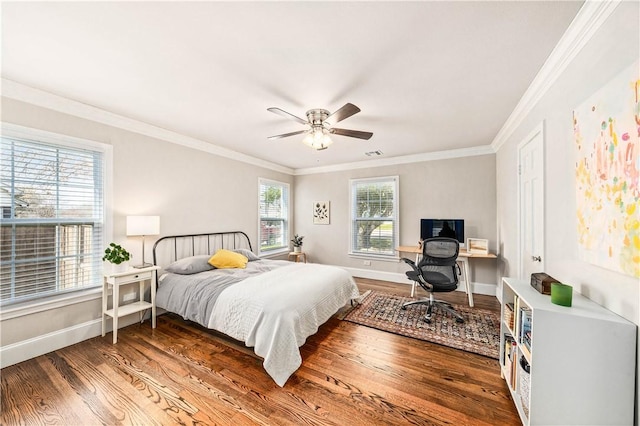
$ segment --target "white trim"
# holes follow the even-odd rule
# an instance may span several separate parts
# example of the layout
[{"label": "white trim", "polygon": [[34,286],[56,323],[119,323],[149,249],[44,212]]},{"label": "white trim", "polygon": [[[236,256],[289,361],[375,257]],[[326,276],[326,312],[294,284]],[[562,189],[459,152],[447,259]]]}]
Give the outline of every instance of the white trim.
[{"label": "white trim", "polygon": [[[0,350],[0,368],[4,368],[36,357],[101,335],[101,319],[96,319],[63,329],[54,331],[49,333],[1,347]],[[133,314],[119,321],[119,329],[133,324],[139,322],[139,316]],[[112,332],[112,321],[107,321],[107,333]],[[111,340],[111,336],[105,336],[105,339]]]},{"label": "white trim", "polygon": [[591,1],[587,0],[579,11],[569,27],[553,50],[527,90],[518,103],[507,120],[494,139],[491,146],[496,153],[519,126],[548,90],[557,80],[572,61],[622,1],[621,0]]},{"label": "white trim", "polygon": [[[411,282],[404,273],[397,273],[365,269],[342,267],[352,274],[352,276],[356,277],[379,280],[396,283],[403,284],[410,286]],[[471,286],[474,294],[478,294],[496,296],[496,291],[497,285],[484,283],[472,283]],[[461,282],[456,291],[465,291],[465,286]],[[407,294],[409,296],[409,289]]]},{"label": "white trim", "polygon": [[71,305],[85,302],[101,298],[102,294],[102,287],[99,285],[89,289],[76,291],[62,294],[48,298],[38,299],[4,307],[0,311],[0,322],[24,316],[55,309],[66,307]]},{"label": "white trim", "polygon": [[66,98],[10,80],[1,78],[2,96],[78,117],[122,129],[190,148],[290,175],[305,175],[337,171],[342,171],[391,165],[395,165],[491,154],[495,153],[492,147],[488,145],[459,149],[434,152],[341,164],[323,167],[293,169],[243,154],[197,139],[103,110],[99,108]]},{"label": "white trim", "polygon": [[2,96],[78,117],[140,134],[238,161],[291,175],[294,170],[289,168],[244,154],[197,139],[100,109],[96,107],[24,85],[14,81],[2,78]]},{"label": "white trim", "polygon": [[331,172],[346,171],[358,169],[399,165],[404,164],[415,163],[448,159],[494,154],[495,150],[489,145],[475,147],[441,151],[394,157],[341,164],[329,166],[294,169],[294,175],[306,175]]}]

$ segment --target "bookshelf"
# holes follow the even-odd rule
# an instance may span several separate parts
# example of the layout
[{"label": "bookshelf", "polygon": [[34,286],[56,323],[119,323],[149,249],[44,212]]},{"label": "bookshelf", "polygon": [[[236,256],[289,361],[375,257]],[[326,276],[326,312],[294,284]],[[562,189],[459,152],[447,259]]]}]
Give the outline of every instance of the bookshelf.
[{"label": "bookshelf", "polygon": [[634,416],[635,381],[636,326],[628,321],[574,291],[571,307],[559,306],[551,303],[550,296],[539,293],[527,281],[510,278],[503,278],[501,305],[501,339],[500,362],[502,375],[506,380],[523,425],[580,425],[587,424],[610,425],[633,424]]}]

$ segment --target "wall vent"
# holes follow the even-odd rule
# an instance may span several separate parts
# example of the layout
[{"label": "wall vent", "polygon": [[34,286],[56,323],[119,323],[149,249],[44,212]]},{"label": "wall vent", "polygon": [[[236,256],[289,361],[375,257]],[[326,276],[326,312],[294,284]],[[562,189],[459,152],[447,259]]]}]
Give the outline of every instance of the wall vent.
[{"label": "wall vent", "polygon": [[375,150],[375,151],[366,152],[365,155],[368,156],[380,156],[384,153],[383,152],[379,150]]}]

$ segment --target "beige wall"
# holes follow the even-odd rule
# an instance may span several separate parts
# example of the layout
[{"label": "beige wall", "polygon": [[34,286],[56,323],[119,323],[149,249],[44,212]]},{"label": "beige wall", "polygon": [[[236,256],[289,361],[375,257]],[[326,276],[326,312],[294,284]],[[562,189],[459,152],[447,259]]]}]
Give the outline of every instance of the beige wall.
[{"label": "beige wall", "polygon": [[[295,176],[295,212],[294,232],[305,236],[304,247],[311,261],[365,270],[373,270],[396,273],[403,279],[404,273],[408,268],[405,263],[371,260],[371,266],[365,266],[362,258],[348,256],[349,246],[349,179],[388,176],[399,176],[400,188],[400,245],[416,245],[420,236],[419,222],[421,218],[461,218],[465,220],[466,236],[489,239],[492,252],[496,247],[496,220],[495,155],[468,157],[318,174]],[[471,265],[471,282],[496,285],[495,260],[474,260]],[[327,225],[314,225],[312,219],[312,206],[315,201],[331,201],[331,223]]]},{"label": "beige wall", "polygon": [[[253,244],[257,241],[257,205],[258,177],[265,177],[293,184],[292,176],[134,133],[2,97],[2,121],[5,122],[109,144],[113,146],[113,240],[122,244],[132,253],[135,259],[141,259],[141,240],[125,236],[125,216],[139,214],[161,215],[161,235],[233,230],[241,230],[248,234]],[[3,321],[0,325],[0,345],[4,346],[74,326],[100,318],[101,303],[97,298],[70,306]],[[150,261],[154,237],[147,237],[146,260]]]}]

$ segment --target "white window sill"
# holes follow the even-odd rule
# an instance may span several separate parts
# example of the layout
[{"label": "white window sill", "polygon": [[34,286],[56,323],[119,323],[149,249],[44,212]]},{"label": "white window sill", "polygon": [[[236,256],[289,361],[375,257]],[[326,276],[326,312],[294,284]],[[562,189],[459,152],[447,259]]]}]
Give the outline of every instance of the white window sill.
[{"label": "white window sill", "polygon": [[270,258],[277,257],[286,254],[287,254],[291,251],[287,248],[284,248],[280,249],[266,252],[262,252],[258,253],[258,257],[267,259]]},{"label": "white window sill", "polygon": [[0,307],[0,321],[7,320],[63,307],[91,300],[102,298],[102,287],[98,286],[87,289],[64,294],[51,296],[43,299],[33,300],[15,304],[4,307]]},{"label": "white window sill", "polygon": [[385,256],[385,255],[364,254],[358,253],[348,253],[348,256],[352,258],[361,259],[380,261],[389,262],[394,262],[396,263],[400,261],[400,257],[396,255]]}]

